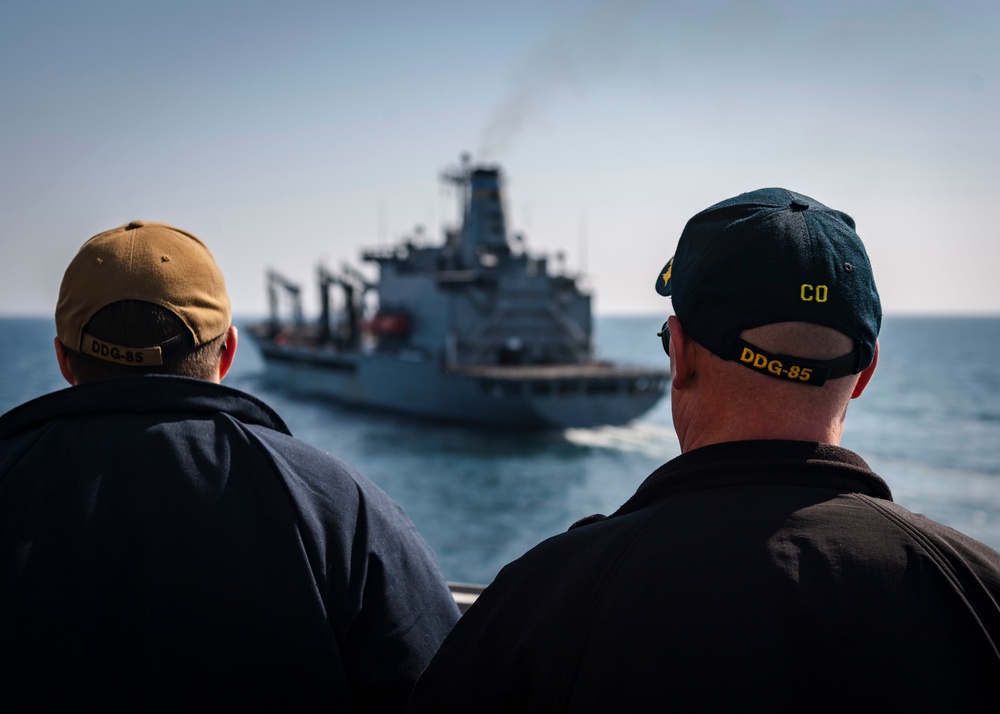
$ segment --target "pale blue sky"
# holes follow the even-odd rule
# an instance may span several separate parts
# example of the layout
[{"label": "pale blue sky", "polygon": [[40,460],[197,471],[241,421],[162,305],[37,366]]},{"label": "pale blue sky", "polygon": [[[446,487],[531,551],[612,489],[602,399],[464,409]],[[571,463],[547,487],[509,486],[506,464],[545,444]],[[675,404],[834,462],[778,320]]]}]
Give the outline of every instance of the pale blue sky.
[{"label": "pale blue sky", "polygon": [[651,286],[689,216],[720,199],[763,186],[785,186],[852,214],[869,249],[887,313],[1000,313],[1000,253],[995,214],[1000,205],[1000,2],[922,0],[603,2],[515,0],[507,2],[134,2],[37,0],[0,5],[0,314],[51,314],[63,268],[86,237],[135,218],[167,221],[198,234],[209,244],[226,274],[236,310],[240,315],[265,311],[264,272],[269,266],[309,285],[307,308],[316,305],[311,279],[318,259],[334,267],[423,224],[434,239],[457,212],[452,197],[441,190],[436,176],[463,152],[501,163],[507,174],[510,220],[534,252],[565,251],[570,270],[585,269],[599,313],[667,311]]}]

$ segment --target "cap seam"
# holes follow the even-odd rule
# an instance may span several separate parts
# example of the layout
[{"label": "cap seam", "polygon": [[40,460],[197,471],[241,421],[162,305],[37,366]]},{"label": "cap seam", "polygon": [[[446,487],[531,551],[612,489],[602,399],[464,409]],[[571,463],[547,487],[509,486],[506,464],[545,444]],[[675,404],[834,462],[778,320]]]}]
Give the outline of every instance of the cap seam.
[{"label": "cap seam", "polygon": [[128,281],[128,289],[129,299],[134,299],[133,296],[135,292],[134,286],[135,282],[135,264],[136,242],[136,235],[139,229],[130,230],[129,241],[130,239],[129,248]]}]

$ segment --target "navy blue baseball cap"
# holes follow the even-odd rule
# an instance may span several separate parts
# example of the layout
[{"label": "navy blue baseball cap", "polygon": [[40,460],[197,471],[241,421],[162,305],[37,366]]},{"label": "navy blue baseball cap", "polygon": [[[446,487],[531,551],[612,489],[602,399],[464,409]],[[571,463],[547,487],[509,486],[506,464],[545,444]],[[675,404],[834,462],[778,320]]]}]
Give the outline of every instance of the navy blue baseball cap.
[{"label": "navy blue baseball cap", "polygon": [[[656,292],[672,298],[673,310],[692,339],[723,359],[734,360],[774,377],[820,386],[828,379],[861,373],[874,359],[882,312],[870,262],[852,218],[809,197],[781,188],[764,188],[727,199],[693,216],[683,229],[675,254],[657,276]],[[834,360],[812,360],[789,355],[773,355],[741,339],[743,330],[788,321],[801,321],[830,327],[854,339],[855,350]]]}]

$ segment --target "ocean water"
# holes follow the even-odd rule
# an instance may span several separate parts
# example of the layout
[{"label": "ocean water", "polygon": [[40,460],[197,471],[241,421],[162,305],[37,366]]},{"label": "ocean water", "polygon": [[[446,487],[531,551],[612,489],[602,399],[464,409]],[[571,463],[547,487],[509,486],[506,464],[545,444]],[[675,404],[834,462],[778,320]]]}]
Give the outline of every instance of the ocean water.
[{"label": "ocean water", "polygon": [[[327,401],[291,398],[270,382],[252,340],[245,336],[226,384],[256,394],[280,413],[295,435],[354,464],[400,503],[438,554],[447,579],[488,584],[502,566],[541,540],[562,531],[581,516],[615,510],[656,467],[679,453],[667,397],[645,416],[626,426],[536,434],[517,434],[475,430],[341,407]],[[843,445],[860,453],[889,484],[897,502],[1000,549],[1000,358],[1000,318],[888,318],[882,327],[880,363],[869,389],[849,408]],[[64,387],[51,347],[55,329],[51,319],[0,319],[0,413],[38,395]],[[637,365],[665,366],[665,359],[656,336],[662,317],[602,317],[596,319],[595,340],[599,356]]]}]

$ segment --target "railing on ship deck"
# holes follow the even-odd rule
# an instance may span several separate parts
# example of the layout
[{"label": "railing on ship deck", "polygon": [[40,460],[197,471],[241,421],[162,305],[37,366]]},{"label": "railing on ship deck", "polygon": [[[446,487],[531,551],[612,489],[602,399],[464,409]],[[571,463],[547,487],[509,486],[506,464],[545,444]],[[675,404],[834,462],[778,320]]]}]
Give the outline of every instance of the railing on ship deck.
[{"label": "railing on ship deck", "polygon": [[448,582],[448,586],[461,612],[464,613],[478,597],[485,587],[484,585],[466,583]]}]

